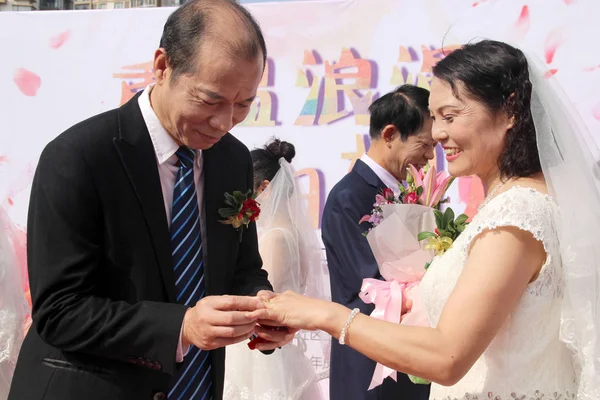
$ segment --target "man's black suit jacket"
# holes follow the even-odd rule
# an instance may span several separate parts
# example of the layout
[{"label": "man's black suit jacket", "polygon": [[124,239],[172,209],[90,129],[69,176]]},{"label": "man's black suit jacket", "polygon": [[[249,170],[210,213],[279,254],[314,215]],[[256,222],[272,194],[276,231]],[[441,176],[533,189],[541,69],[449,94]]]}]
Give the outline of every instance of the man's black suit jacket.
[{"label": "man's black suit jacket", "polygon": [[[349,308],[359,308],[363,314],[370,315],[374,307],[363,302],[358,296],[364,278],[373,278],[382,279],[375,259],[366,238],[362,235],[368,228],[368,224],[357,223],[362,217],[372,211],[376,195],[386,186],[364,162],[358,160],[351,171],[332,189],[328,197],[323,214],[322,235],[326,251],[331,283],[332,300]],[[414,385],[405,374],[398,373],[398,379],[395,383],[391,378],[387,378],[382,385],[367,391],[377,363],[349,347],[340,345],[337,340],[332,340],[330,379],[330,400],[427,400],[429,396],[429,385]]]},{"label": "man's black suit jacket", "polygon": [[[176,304],[174,275],[170,247],[170,239],[155,152],[139,107],[138,95],[121,107],[93,117],[72,127],[47,145],[41,155],[32,187],[28,220],[28,262],[33,308],[33,324],[22,347],[9,396],[9,400],[71,399],[82,400],[107,399],[139,400],[164,399],[171,376],[181,364],[175,362],[176,350],[186,307]],[[206,234],[203,238],[207,295],[237,294],[253,295],[262,289],[271,289],[258,252],[256,228],[252,223],[241,239],[232,226],[219,223],[218,209],[224,206],[224,193],[253,188],[252,163],[247,147],[228,133],[211,149],[203,151],[205,181],[202,220]],[[225,350],[212,350],[215,399],[222,398]]]}]

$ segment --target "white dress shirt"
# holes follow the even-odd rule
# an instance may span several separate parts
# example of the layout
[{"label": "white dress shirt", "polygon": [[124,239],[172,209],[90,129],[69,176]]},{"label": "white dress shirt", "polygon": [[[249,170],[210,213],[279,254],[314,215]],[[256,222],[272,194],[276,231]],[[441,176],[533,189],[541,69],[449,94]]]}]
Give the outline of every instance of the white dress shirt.
[{"label": "white dress shirt", "polygon": [[[153,85],[148,85],[138,99],[138,103],[145,123],[147,127],[153,146],[155,152],[167,220],[169,228],[171,224],[171,211],[173,200],[173,195],[174,187],[179,167],[177,164],[178,158],[175,153],[180,147],[167,132],[160,122],[151,105],[150,99],[150,95]],[[201,150],[196,150],[196,154],[194,162],[193,171],[199,210],[202,211],[203,199],[203,171],[202,154]],[[176,362],[182,362],[185,354],[189,351],[189,347],[183,350],[182,341],[182,337],[183,323],[182,325],[176,355]]]},{"label": "white dress shirt", "polygon": [[[155,152],[167,219],[170,228],[171,221],[171,211],[173,199],[173,194],[176,178],[179,168],[177,164],[178,158],[175,153],[179,148],[179,146],[161,124],[152,107],[150,101],[150,93],[153,87],[153,84],[146,87],[144,91],[137,100],[144,120],[146,124]],[[203,210],[203,169],[202,154],[201,150],[196,150],[196,156],[194,162],[194,177],[198,202],[199,210]]]},{"label": "white dress shirt", "polygon": [[381,166],[365,153],[361,157],[361,161],[362,161],[373,170],[373,171],[379,178],[388,188],[392,189],[395,195],[400,195],[400,190],[398,186],[400,182],[388,171]]}]

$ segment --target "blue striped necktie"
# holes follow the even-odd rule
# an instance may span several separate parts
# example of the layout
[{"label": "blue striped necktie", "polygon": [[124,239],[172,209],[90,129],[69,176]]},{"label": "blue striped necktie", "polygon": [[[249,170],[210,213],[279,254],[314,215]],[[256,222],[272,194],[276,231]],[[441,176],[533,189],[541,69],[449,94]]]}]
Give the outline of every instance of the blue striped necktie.
[{"label": "blue striped necktie", "polygon": [[[171,234],[172,255],[176,285],[177,303],[192,307],[205,295],[205,288],[200,221],[200,216],[193,173],[195,151],[183,146],[175,153],[179,159],[179,167],[174,188],[170,230]],[[210,352],[201,350],[192,345],[179,369],[172,378],[168,396],[168,400],[208,400],[212,398],[212,380]]]}]

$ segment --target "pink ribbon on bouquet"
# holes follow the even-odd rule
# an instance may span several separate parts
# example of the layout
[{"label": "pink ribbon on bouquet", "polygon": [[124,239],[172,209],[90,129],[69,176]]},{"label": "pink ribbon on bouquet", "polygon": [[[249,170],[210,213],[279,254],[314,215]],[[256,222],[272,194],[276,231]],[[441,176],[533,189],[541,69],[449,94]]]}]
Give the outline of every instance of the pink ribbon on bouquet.
[{"label": "pink ribbon on bouquet", "polygon": [[[363,280],[363,282],[359,296],[366,304],[374,304],[375,308],[370,316],[377,319],[395,323],[400,323],[403,301],[413,296],[407,296],[407,291],[419,284],[420,280],[416,281],[402,282],[394,281],[384,281],[376,279],[368,278]],[[390,377],[396,382],[398,373],[394,370],[379,363],[378,362],[370,385],[369,390],[382,384],[385,378]]]},{"label": "pink ribbon on bouquet", "polygon": [[[427,320],[424,308],[422,306],[420,300],[419,284],[422,276],[418,277],[407,274],[402,281],[397,280],[385,281],[370,278],[364,279],[359,296],[361,300],[367,304],[374,304],[375,308],[371,314],[373,318],[398,324],[402,315],[402,305],[407,300],[412,300],[413,304],[410,311],[405,314],[405,319],[410,319],[412,322],[406,321],[409,325],[422,325],[427,326]],[[391,377],[396,382],[399,375],[395,370],[377,362],[369,390],[382,384],[385,378]]]}]

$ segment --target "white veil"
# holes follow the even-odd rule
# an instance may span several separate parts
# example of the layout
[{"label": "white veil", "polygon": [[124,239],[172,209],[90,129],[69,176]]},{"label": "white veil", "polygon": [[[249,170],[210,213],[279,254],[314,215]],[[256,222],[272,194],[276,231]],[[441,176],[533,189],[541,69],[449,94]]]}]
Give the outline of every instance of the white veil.
[{"label": "white veil", "polygon": [[19,352],[23,339],[25,328],[25,319],[29,312],[29,307],[23,293],[16,260],[8,236],[8,230],[5,224],[10,223],[0,209],[0,400],[6,399]]},{"label": "white veil", "polygon": [[528,54],[529,72],[532,85],[532,98],[531,109],[536,130],[537,142],[543,171],[550,192],[560,208],[559,232],[564,274],[564,296],[561,320],[561,338],[575,354],[575,363],[579,379],[578,400],[600,400],[600,283],[600,247],[597,234],[600,224],[600,175],[598,146],[581,118],[553,76],[547,73],[545,65],[534,56]]},{"label": "white veil", "polygon": [[[307,295],[324,299],[328,298],[328,282],[324,281],[325,268],[321,251],[314,228],[310,224],[305,207],[303,194],[296,182],[295,171],[286,160],[281,157],[279,170],[266,188],[255,200],[260,204],[261,213],[257,221],[259,249],[263,262],[263,267],[269,274],[269,279],[276,292],[290,290]],[[304,399],[322,399],[322,395],[319,380],[328,377],[329,351],[330,337],[324,333],[305,332],[301,330],[292,342],[269,356],[255,351],[250,351],[244,343],[228,346],[223,399],[236,400],[242,398],[251,398],[256,400],[281,399],[293,400]]]},{"label": "white veil", "polygon": [[[269,278],[276,292],[291,290],[304,295],[329,300],[329,286],[326,280],[327,272],[322,251],[314,229],[307,215],[305,199],[301,189],[297,182],[294,167],[281,157],[279,170],[267,187],[256,199],[262,209],[257,223],[259,246],[265,269],[269,274]],[[320,342],[320,354],[314,357],[323,358],[318,379],[328,377],[330,336],[323,332],[314,333],[302,332],[298,337],[299,346],[305,348],[308,340]]]},{"label": "white veil", "polygon": [[323,279],[324,269],[322,252],[314,229],[311,225],[307,214],[304,196],[296,180],[294,168],[282,157],[279,161],[280,169],[264,191],[257,198],[261,208],[261,213],[257,223],[261,245],[275,232],[285,236],[286,243],[289,248],[285,258],[288,268],[269,271],[270,266],[266,265],[267,270],[274,275],[272,281],[277,291],[292,290],[308,296],[326,299],[328,295],[328,290]]}]

